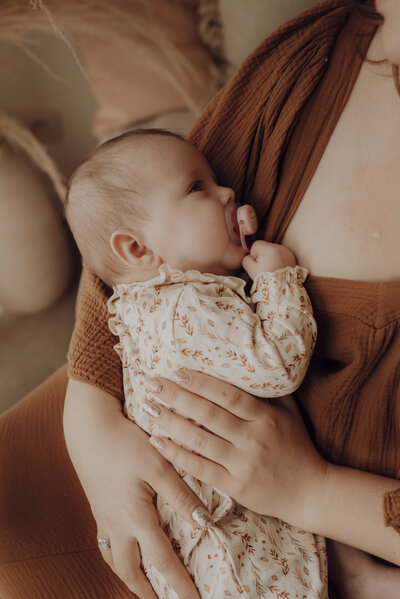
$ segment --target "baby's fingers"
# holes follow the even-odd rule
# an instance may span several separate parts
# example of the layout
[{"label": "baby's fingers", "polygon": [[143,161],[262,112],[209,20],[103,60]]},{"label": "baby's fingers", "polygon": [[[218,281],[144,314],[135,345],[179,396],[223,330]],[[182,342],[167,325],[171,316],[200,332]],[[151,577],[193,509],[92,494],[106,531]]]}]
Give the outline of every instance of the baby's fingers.
[{"label": "baby's fingers", "polygon": [[267,255],[275,245],[265,241],[261,240],[256,240],[252,245],[250,249],[250,254],[252,258],[257,261],[258,258],[262,256]]},{"label": "baby's fingers", "polygon": [[254,257],[250,254],[246,254],[248,255],[245,255],[242,261],[242,266],[244,269],[252,279],[254,279],[258,271],[256,270],[257,268],[257,262]]}]

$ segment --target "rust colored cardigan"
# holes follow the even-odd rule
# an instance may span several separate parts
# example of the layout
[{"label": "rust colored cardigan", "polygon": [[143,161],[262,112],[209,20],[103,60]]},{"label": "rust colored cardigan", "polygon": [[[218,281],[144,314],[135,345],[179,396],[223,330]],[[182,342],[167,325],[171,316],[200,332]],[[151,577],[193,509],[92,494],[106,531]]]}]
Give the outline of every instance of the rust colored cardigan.
[{"label": "rust colored cardigan", "polygon": [[[317,5],[282,27],[259,46],[245,62],[227,86],[213,99],[188,137],[206,155],[220,182],[235,188],[238,199],[253,203],[261,225],[261,236],[279,242],[303,196],[352,89],[375,29],[352,15],[346,0],[328,0]],[[400,282],[371,283],[310,276],[306,284],[313,304],[319,331],[317,346],[306,378],[297,395],[319,450],[329,461],[393,477],[399,477],[398,433],[400,421]],[[119,398],[123,398],[120,361],[113,349],[115,341],[107,326],[107,289],[97,277],[86,270],[78,318],[69,352],[69,377],[101,388]],[[400,490],[384,495],[385,524],[400,531]]]}]

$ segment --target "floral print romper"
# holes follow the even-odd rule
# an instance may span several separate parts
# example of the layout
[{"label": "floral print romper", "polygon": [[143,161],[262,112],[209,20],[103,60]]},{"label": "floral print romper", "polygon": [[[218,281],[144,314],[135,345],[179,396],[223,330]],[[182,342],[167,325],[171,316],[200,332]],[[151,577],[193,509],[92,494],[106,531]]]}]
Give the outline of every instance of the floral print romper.
[{"label": "floral print romper", "polygon": [[[254,395],[267,398],[283,396],[296,390],[304,378],[316,339],[316,327],[309,298],[303,286],[308,271],[298,266],[285,268],[275,272],[257,274],[248,297],[245,292],[245,281],[239,277],[202,274],[197,271],[178,271],[163,263],[158,276],[149,281],[117,285],[108,305],[111,316],[109,323],[111,331],[120,338],[115,348],[122,360],[125,397],[125,415],[150,434],[160,435],[164,433],[157,425],[151,424],[142,407],[144,403],[156,401],[143,383],[145,376],[170,378],[171,371],[183,368],[201,371],[233,384]],[[274,518],[255,513],[240,505],[227,495],[183,472],[179,472],[187,484],[207,506],[215,523],[207,530],[195,529],[178,515],[158,495],[157,507],[160,523],[194,581],[202,599],[220,599],[227,597],[286,599],[327,598],[327,565],[324,539]],[[150,555],[143,555],[142,560],[147,576],[160,599],[178,599],[176,594],[152,565]]]}]

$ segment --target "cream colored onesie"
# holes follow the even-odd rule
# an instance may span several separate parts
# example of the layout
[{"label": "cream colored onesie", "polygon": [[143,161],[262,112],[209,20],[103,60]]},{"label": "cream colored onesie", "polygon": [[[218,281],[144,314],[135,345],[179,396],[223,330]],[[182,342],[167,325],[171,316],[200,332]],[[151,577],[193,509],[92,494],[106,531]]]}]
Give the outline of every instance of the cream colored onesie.
[{"label": "cream colored onesie", "polygon": [[[170,378],[170,371],[183,368],[205,372],[260,397],[277,397],[292,393],[301,383],[306,372],[316,338],[316,327],[309,298],[303,286],[307,271],[300,267],[288,267],[272,273],[262,273],[257,276],[247,298],[244,280],[237,277],[177,271],[163,264],[157,277],[145,282],[117,285],[109,302],[111,331],[121,339],[115,348],[122,360],[126,415],[149,434],[164,434],[160,428],[152,424],[141,408],[144,402],[161,401],[146,390],[143,381],[145,376]],[[295,528],[277,519],[257,514],[238,504],[224,493],[181,472],[182,477],[209,509],[216,524],[207,530],[195,529],[180,517],[158,495],[157,507],[160,523],[194,580],[202,599],[220,599],[227,597],[286,599],[327,598],[327,568],[324,538]],[[175,593],[151,564],[151,556],[141,556],[148,577],[160,599],[178,599]]]}]

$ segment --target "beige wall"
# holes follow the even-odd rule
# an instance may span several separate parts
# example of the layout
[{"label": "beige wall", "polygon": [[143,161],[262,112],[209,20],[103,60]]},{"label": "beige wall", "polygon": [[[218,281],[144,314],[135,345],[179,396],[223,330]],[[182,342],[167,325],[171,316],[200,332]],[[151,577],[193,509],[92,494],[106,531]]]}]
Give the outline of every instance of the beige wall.
[{"label": "beige wall", "polygon": [[[64,80],[60,83],[46,73],[19,49],[11,48],[0,48],[0,108],[6,110],[11,108],[18,109],[48,109],[60,111],[62,127],[62,136],[60,140],[46,144],[51,154],[64,173],[68,176],[83,155],[95,145],[96,141],[90,133],[90,126],[94,105],[94,100],[86,81],[65,43],[51,34],[43,34],[38,39],[38,46],[34,49],[42,61]],[[277,27],[303,10],[315,4],[316,0],[219,0],[221,15],[224,26],[224,39],[225,49],[233,71],[252,50]]]}]

